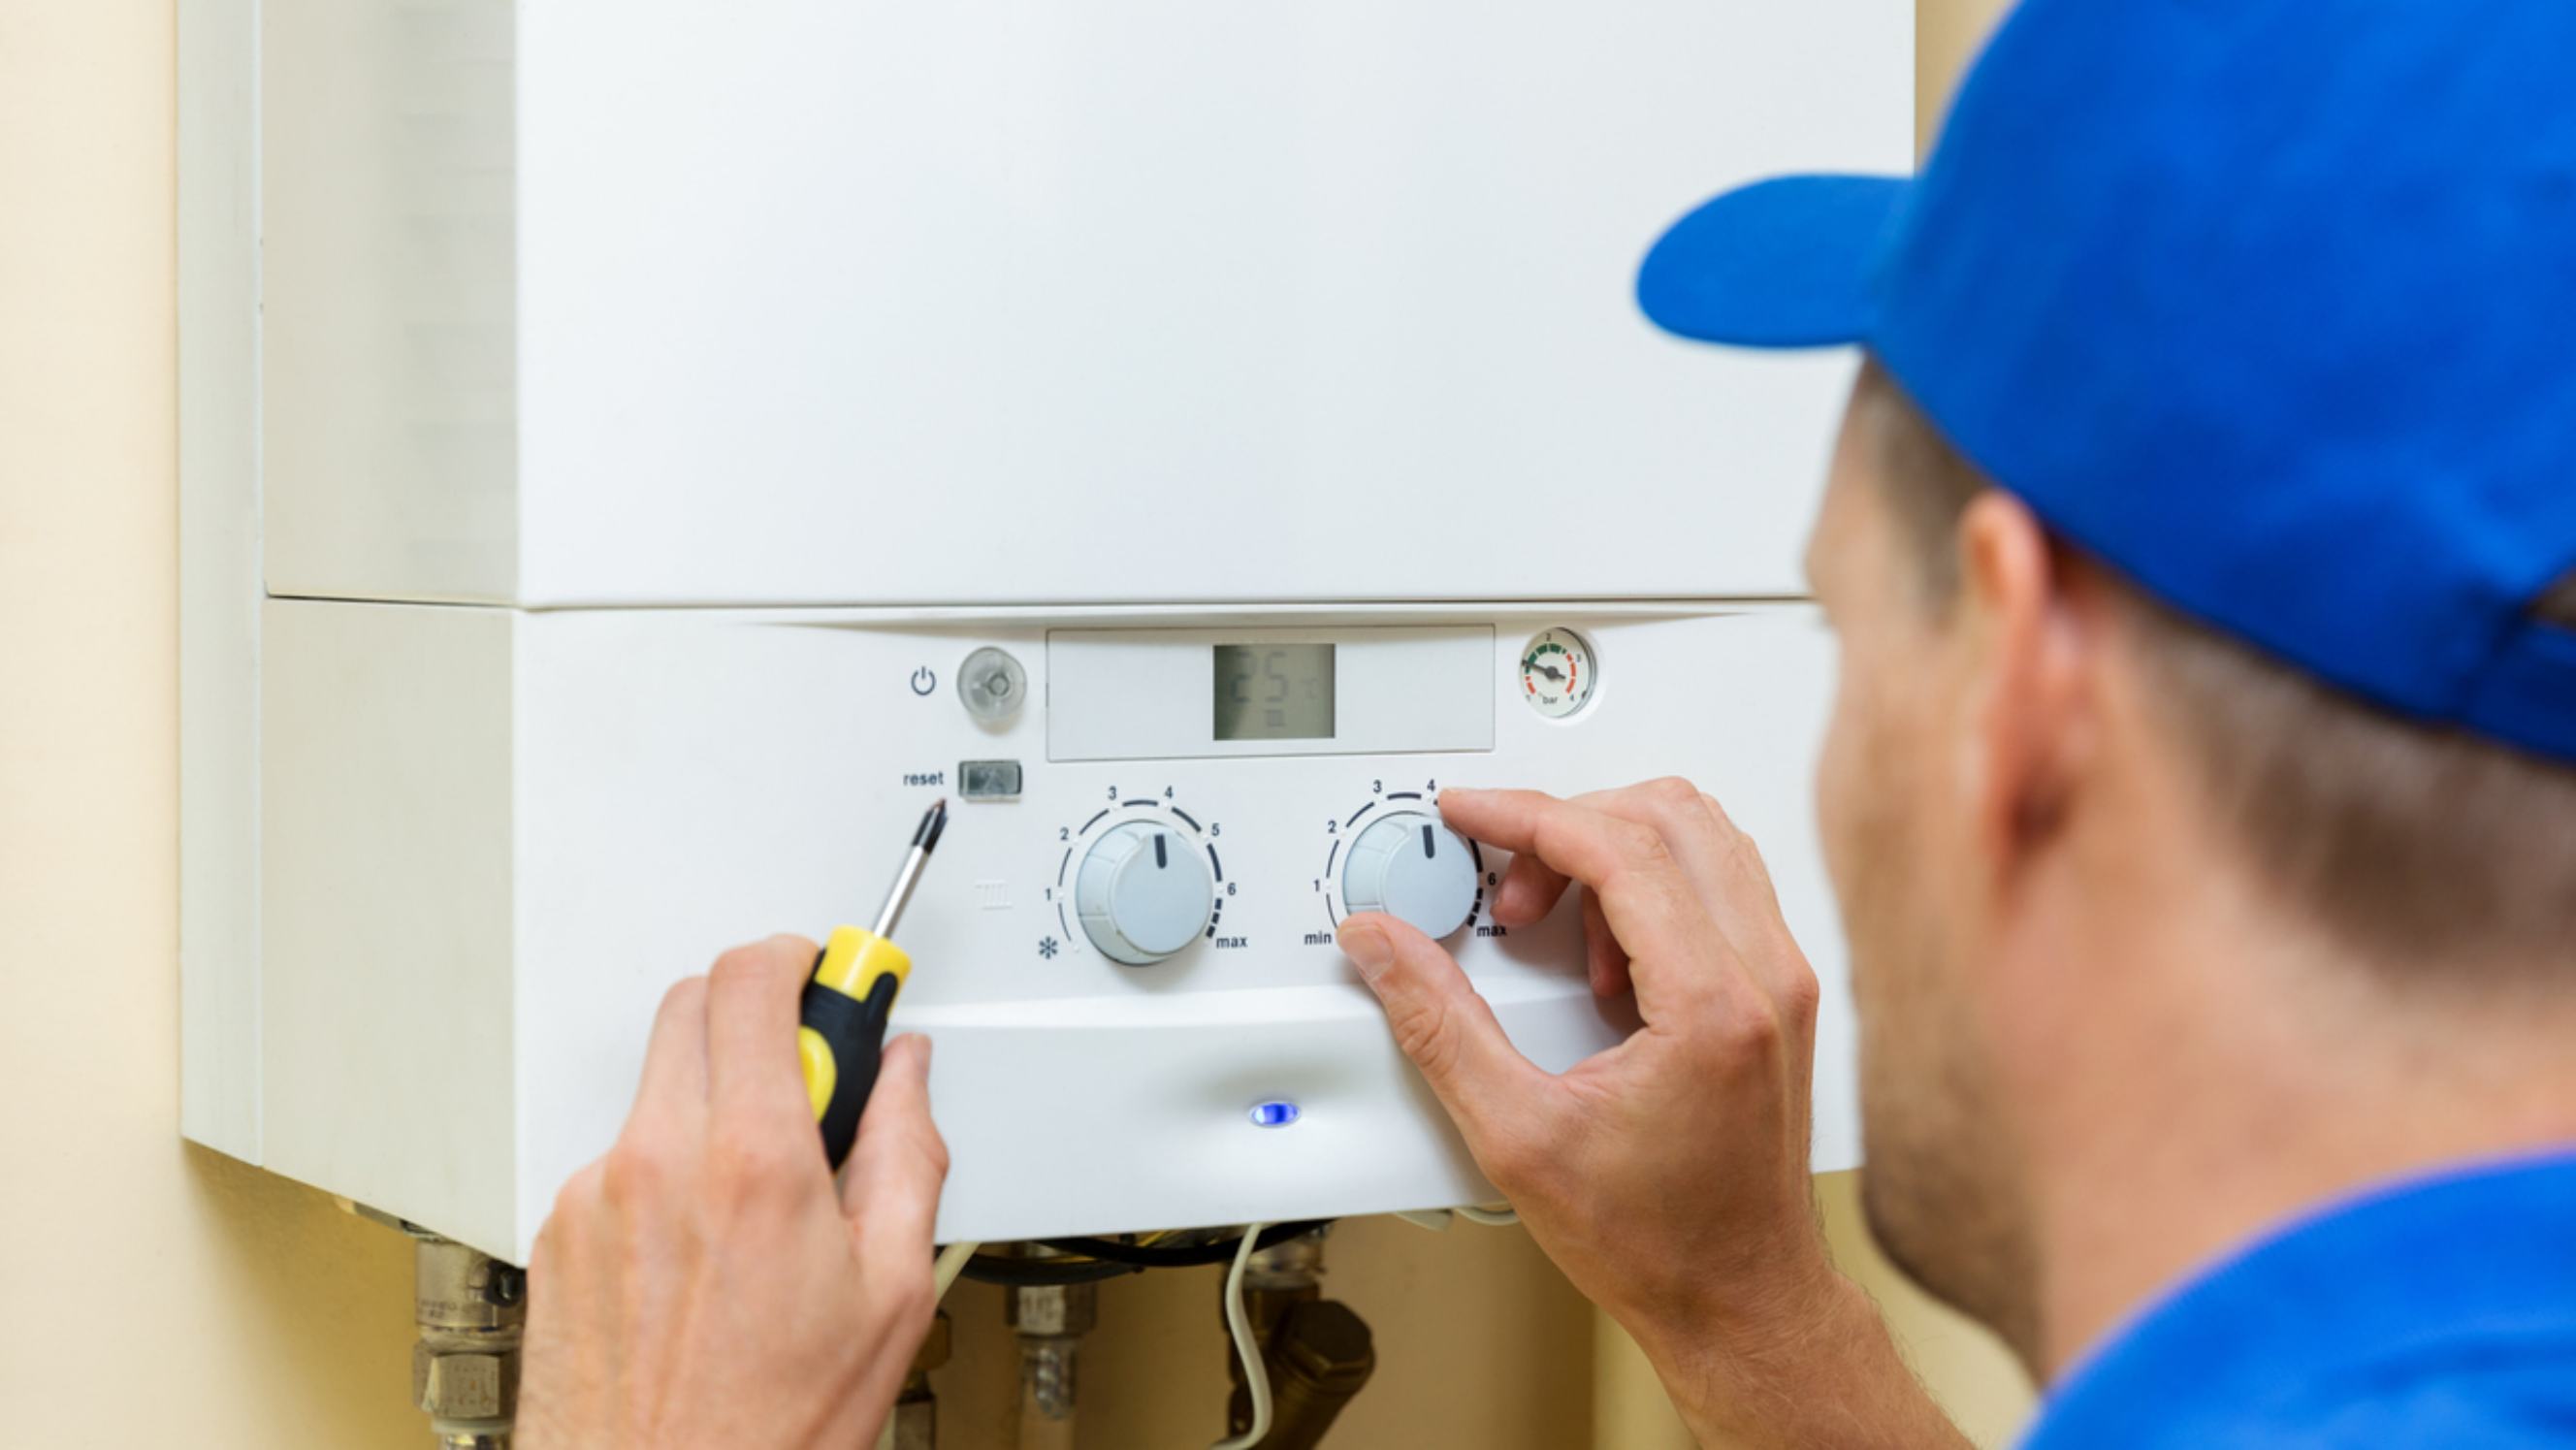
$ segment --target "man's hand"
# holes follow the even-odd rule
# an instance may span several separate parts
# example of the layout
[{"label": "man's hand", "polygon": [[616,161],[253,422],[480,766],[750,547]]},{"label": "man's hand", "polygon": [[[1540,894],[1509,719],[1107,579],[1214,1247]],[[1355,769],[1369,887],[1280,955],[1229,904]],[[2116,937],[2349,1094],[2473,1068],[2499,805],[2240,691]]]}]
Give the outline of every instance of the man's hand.
[{"label": "man's hand", "polygon": [[928,1041],[911,1036],[890,1043],[841,1189],[834,1189],[795,1052],[799,998],[816,946],[784,935],[725,954],[709,976],[680,982],[662,1002],[633,1113],[613,1149],[566,1185],[534,1247],[520,1439],[531,1450],[633,1450],[721,1445],[865,1447],[887,1417],[934,1310],[931,1232],[948,1156],[927,1110]]},{"label": "man's hand", "polygon": [[1339,942],[1381,998],[1397,1041],[1455,1120],[1470,1150],[1552,1260],[1638,1339],[1702,1443],[1758,1445],[1957,1444],[1956,1435],[1895,1356],[1872,1305],[1829,1265],[1809,1186],[1808,1152],[1817,980],[1786,927],[1760,855],[1715,801],[1685,782],[1664,781],[1567,801],[1532,792],[1444,791],[1439,805],[1452,828],[1517,854],[1495,896],[1495,920],[1509,927],[1536,923],[1575,885],[1582,887],[1591,987],[1604,997],[1634,991],[1643,1030],[1561,1075],[1544,1072],[1512,1047],[1490,1009],[1442,947],[1393,917],[1364,913],[1343,923]]}]

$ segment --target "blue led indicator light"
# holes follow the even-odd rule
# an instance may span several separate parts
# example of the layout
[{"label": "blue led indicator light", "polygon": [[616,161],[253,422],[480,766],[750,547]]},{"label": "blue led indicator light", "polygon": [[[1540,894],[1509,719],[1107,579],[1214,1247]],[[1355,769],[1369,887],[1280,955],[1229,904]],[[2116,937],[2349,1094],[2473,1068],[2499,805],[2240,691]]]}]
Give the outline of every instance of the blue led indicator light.
[{"label": "blue led indicator light", "polygon": [[1259,1103],[1250,1110],[1250,1119],[1254,1125],[1263,1128],[1281,1128],[1294,1124],[1300,1118],[1300,1109],[1295,1103],[1281,1100]]}]

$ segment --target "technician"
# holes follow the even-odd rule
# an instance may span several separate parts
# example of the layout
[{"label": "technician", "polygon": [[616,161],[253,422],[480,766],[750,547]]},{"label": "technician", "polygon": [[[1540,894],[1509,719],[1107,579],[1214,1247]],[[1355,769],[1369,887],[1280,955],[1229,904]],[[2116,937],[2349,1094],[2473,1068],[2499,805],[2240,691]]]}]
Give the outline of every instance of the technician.
[{"label": "technician", "polygon": [[[1843,658],[1818,807],[1854,961],[1871,1225],[1913,1278],[1998,1331],[2049,1390],[2032,1446],[2576,1444],[2576,5],[2566,0],[2028,0],[1980,61],[1922,178],[1780,180],[1719,198],[1675,226],[1648,258],[1638,291],[1651,318],[1682,336],[1760,347],[1865,346],[1808,565]],[[1445,792],[1452,825],[1517,853],[1495,911],[1517,925],[1585,892],[1595,990],[1636,995],[1645,1030],[1561,1076],[1521,1058],[1443,949],[1390,918],[1353,917],[1340,936],[1407,1051],[1545,1251],[1641,1342],[1704,1442],[1828,1447],[1957,1443],[1862,1293],[1827,1262],[1806,1164],[1817,982],[1784,925],[1755,847],[1694,787],[1663,782],[1566,802],[1527,792]],[[805,943],[734,954],[667,1003],[633,1121],[605,1164],[567,1189],[535,1255],[525,1441],[557,1446],[856,1445],[884,1415],[927,1318],[930,1216],[943,1169],[915,1042],[893,1052],[841,1206],[820,1166],[789,1040]]]}]

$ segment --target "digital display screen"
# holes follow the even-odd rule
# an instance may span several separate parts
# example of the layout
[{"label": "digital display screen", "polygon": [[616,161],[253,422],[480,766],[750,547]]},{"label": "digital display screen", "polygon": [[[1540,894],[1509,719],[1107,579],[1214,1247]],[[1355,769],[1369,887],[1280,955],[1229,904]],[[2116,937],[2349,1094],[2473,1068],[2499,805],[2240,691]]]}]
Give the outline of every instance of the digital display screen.
[{"label": "digital display screen", "polygon": [[1214,645],[1214,737],[1218,742],[1332,739],[1335,734],[1335,645],[1328,643],[1261,643]]}]

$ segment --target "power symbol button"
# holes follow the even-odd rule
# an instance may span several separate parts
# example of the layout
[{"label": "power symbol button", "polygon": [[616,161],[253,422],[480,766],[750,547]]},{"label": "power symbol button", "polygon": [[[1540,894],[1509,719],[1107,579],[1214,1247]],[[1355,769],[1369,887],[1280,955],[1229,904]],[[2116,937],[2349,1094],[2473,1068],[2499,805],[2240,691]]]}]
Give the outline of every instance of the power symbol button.
[{"label": "power symbol button", "polygon": [[911,690],[918,696],[928,696],[936,689],[937,677],[927,665],[916,669],[910,677]]}]

